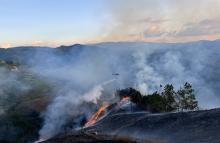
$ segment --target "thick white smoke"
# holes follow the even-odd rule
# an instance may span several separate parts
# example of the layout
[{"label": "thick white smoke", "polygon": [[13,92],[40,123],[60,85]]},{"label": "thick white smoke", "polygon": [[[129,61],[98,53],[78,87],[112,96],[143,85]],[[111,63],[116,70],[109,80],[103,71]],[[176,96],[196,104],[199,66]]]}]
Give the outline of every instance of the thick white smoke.
[{"label": "thick white smoke", "polygon": [[[40,139],[46,140],[52,137],[58,133],[59,133],[61,129],[65,124],[68,117],[72,117],[75,115],[80,115],[80,113],[86,112],[90,112],[89,109],[85,109],[86,110],[88,110],[88,111],[84,111],[85,108],[80,108],[80,106],[84,101],[88,102],[92,102],[96,104],[97,104],[97,99],[99,99],[104,89],[103,86],[104,86],[116,80],[113,79],[105,82],[92,88],[92,89],[82,95],[80,93],[76,93],[74,89],[70,90],[71,89],[66,89],[63,93],[63,94],[58,95],[49,106],[45,114],[45,120],[44,125],[40,131]],[[67,94],[66,90],[67,91],[69,92]]]},{"label": "thick white smoke", "polygon": [[154,69],[154,68],[147,64],[147,58],[149,55],[149,53],[146,53],[142,51],[137,51],[134,55],[135,62],[138,69],[139,69],[136,74],[136,81],[137,87],[140,91],[141,93],[145,95],[146,94],[151,93],[158,90],[159,86],[164,83],[163,79]]},{"label": "thick white smoke", "polygon": [[[90,101],[96,103],[96,99],[100,97],[103,92],[106,94],[112,95],[112,94],[116,88],[123,88],[131,86],[139,89],[144,94],[148,94],[160,89],[160,86],[168,83],[173,84],[176,89],[177,89],[186,82],[193,83],[199,103],[202,108],[209,108],[220,107],[220,102],[218,94],[220,86],[219,80],[216,80],[220,72],[220,70],[217,65],[220,60],[219,53],[220,55],[219,43],[213,45],[212,42],[200,42],[181,44],[150,43],[128,42],[121,43],[104,43],[84,46],[78,45],[70,47],[65,47],[69,50],[60,54],[45,52],[45,55],[40,54],[41,57],[47,57],[46,59],[42,60],[38,58],[38,62],[32,65],[32,71],[42,76],[46,79],[58,82],[53,99],[47,110],[44,114],[45,123],[40,131],[41,137],[47,139],[57,134],[69,118],[82,112],[86,112],[84,108],[79,108],[80,103],[84,101]],[[113,73],[120,73],[116,80],[112,81],[113,84],[104,87],[106,81],[113,78]],[[39,53],[36,53],[35,57],[39,57]],[[59,51],[59,48],[55,50]]]}]

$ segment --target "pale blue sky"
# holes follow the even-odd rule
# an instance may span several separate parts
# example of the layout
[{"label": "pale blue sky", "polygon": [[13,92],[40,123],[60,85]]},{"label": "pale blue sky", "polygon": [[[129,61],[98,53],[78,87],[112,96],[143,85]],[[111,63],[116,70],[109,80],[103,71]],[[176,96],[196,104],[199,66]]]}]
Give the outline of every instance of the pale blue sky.
[{"label": "pale blue sky", "polygon": [[52,41],[67,41],[73,39],[74,43],[74,38],[79,39],[84,37],[89,38],[94,35],[98,34],[98,29],[101,25],[105,7],[101,0],[37,0],[0,0],[0,43],[9,43],[17,45],[18,44],[25,44],[25,42],[29,43],[37,41],[43,41],[47,42]]},{"label": "pale blue sky", "polygon": [[85,43],[96,42],[130,40],[157,41],[164,41],[173,42],[206,39],[216,39],[220,38],[220,29],[220,4],[220,0],[134,0],[0,0],[0,47],[6,47],[24,45],[44,45],[55,46],[63,44]]}]

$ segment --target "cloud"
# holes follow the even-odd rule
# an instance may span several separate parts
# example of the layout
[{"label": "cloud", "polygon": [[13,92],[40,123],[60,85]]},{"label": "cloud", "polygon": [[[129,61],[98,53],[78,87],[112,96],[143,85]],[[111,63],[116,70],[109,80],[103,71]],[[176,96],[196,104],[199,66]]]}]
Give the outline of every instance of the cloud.
[{"label": "cloud", "polygon": [[164,20],[163,19],[159,20],[154,20],[146,19],[146,22],[150,23],[146,29],[143,33],[144,40],[148,40],[149,39],[155,41],[165,41],[169,42],[180,41],[188,41],[205,40],[203,39],[212,40],[219,39],[220,37],[220,31],[219,27],[220,23],[220,19],[218,18],[215,18],[211,19],[204,19],[197,22],[191,22],[184,24],[183,25],[181,28],[177,29],[176,28],[170,29],[169,30],[165,27],[163,25],[165,22],[170,23],[172,23],[172,21]]},{"label": "cloud", "polygon": [[161,24],[165,22],[168,22],[170,20],[166,19],[162,19],[164,18],[158,19],[154,19],[150,17],[146,17],[148,18],[142,18],[144,19],[137,20],[137,22],[151,24]]},{"label": "cloud", "polygon": [[[167,33],[167,31],[161,26],[165,23],[170,21],[167,19],[155,19],[151,17],[146,17],[148,18],[137,19],[133,20],[130,24],[131,29],[133,29],[134,30],[129,32],[131,33],[128,33],[129,37],[133,38],[137,37],[142,39],[142,40],[146,38],[158,38],[166,35]],[[122,23],[124,24],[119,27],[121,27],[120,30],[123,30],[125,33],[130,30],[127,30],[127,26],[122,26],[127,23]],[[126,37],[125,35],[124,37]]]},{"label": "cloud", "polygon": [[165,29],[163,29],[161,25],[163,25],[165,23],[170,21],[167,19],[154,19],[150,17],[147,18],[138,20],[137,22],[139,23],[143,23],[145,26],[145,27],[142,33],[143,33],[144,38],[147,38],[160,37],[166,34],[167,32],[166,33]]},{"label": "cloud", "polygon": [[220,19],[218,18],[214,19],[206,19],[201,21],[197,23],[189,23],[184,25],[183,29],[178,32],[175,33],[175,36],[199,36],[204,35],[219,34],[220,32],[219,26],[220,24]]},{"label": "cloud", "polygon": [[145,38],[152,37],[160,37],[166,34],[166,32],[162,31],[159,26],[153,25],[155,26],[150,26],[147,30],[143,31],[145,32],[143,33]]},{"label": "cloud", "polygon": [[[217,0],[211,0],[208,2],[204,0],[201,0],[199,4],[195,1],[185,0],[187,1],[182,1],[176,0],[172,1],[152,0],[147,1],[145,0],[136,1],[132,0],[113,0],[108,3],[108,9],[110,9],[111,23],[106,25],[108,28],[105,32],[102,41],[109,40],[117,41],[121,40],[125,41],[130,40],[140,40],[153,42],[157,41],[162,42],[176,42],[180,41],[183,42],[188,41],[203,40],[201,39],[213,40],[219,37],[217,34],[220,33],[219,26],[220,21],[218,17],[220,14],[219,7],[218,9],[219,1]],[[193,16],[192,13],[196,13]],[[109,25],[112,27],[108,27]],[[206,35],[206,37],[203,36]]]},{"label": "cloud", "polygon": [[9,43],[2,43],[1,45],[0,43],[0,48],[9,48],[13,46]]},{"label": "cloud", "polygon": [[43,46],[48,45],[46,46],[56,47],[58,44],[56,42],[52,41],[48,42],[49,41],[42,41],[39,40],[31,42],[31,45],[34,46]]}]

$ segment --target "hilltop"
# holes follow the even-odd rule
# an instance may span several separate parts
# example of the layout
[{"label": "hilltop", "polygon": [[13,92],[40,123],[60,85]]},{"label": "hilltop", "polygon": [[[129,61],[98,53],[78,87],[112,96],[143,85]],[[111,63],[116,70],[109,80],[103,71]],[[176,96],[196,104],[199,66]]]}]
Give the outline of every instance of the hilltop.
[{"label": "hilltop", "polygon": [[82,131],[64,134],[44,142],[42,143],[77,143],[80,141],[84,143],[91,142],[99,142],[101,143],[106,141],[110,143],[114,143],[118,139],[122,138],[125,140],[119,140],[119,143],[123,143],[127,138],[127,142],[148,143],[202,143],[219,143],[220,137],[219,138],[220,124],[220,109],[211,109],[213,110],[208,110],[188,112],[174,113],[152,114],[142,112],[132,113],[123,113],[110,115],[97,122],[95,125],[84,129]]}]

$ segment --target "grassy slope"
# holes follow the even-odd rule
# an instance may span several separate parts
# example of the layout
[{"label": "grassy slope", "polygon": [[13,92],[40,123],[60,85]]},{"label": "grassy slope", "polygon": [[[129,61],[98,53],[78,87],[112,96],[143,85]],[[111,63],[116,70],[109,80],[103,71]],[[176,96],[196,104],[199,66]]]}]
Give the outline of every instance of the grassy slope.
[{"label": "grassy slope", "polygon": [[[8,83],[9,84],[15,80],[20,81],[9,88],[2,87],[4,95],[0,95],[2,97],[0,103],[1,107],[5,110],[3,114],[0,115],[0,142],[10,142],[15,143],[26,142],[31,140],[37,138],[38,132],[40,128],[42,123],[42,119],[40,117],[40,113],[46,109],[49,100],[48,95],[50,94],[51,90],[49,83],[39,78],[22,67],[16,67],[19,69],[16,71],[11,70],[15,65],[11,65],[2,61],[1,61],[0,67],[5,69],[4,74],[8,75],[9,74],[13,76],[13,80]],[[16,89],[20,86],[20,82],[21,83],[28,86],[28,88],[24,90]]]}]

